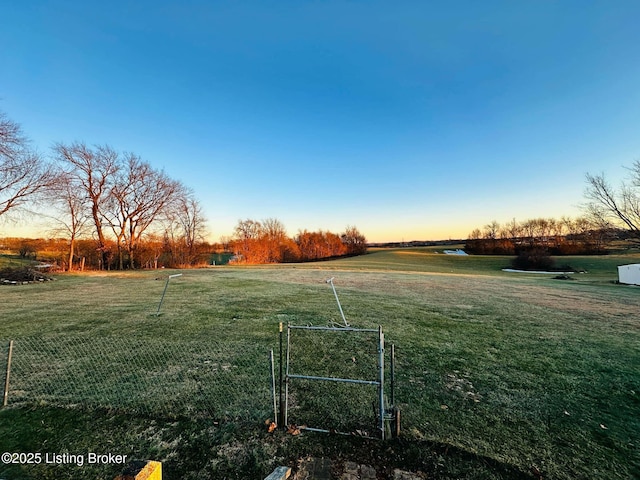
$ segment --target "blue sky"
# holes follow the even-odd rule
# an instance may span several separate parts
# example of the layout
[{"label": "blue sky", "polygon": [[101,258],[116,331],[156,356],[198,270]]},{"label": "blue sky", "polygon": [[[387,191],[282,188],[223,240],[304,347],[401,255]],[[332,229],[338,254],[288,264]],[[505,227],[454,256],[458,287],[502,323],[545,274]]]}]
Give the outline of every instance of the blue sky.
[{"label": "blue sky", "polygon": [[288,2],[146,1],[116,2],[8,2],[0,20],[0,109],[20,125],[42,153],[56,142],[82,141],[134,152],[194,189],[206,210],[212,239],[231,234],[238,219],[280,218],[292,236],[300,229],[340,231],[354,224],[372,241],[460,238],[492,221],[581,214],[585,173],[605,172],[614,183],[624,176],[624,167],[640,157],[640,2],[546,2],[304,1]]}]

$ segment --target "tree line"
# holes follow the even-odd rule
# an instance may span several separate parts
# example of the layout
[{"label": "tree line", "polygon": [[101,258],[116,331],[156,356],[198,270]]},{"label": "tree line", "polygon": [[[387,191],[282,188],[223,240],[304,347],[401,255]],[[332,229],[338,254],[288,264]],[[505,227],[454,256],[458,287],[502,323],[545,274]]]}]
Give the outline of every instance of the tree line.
[{"label": "tree line", "polygon": [[587,217],[573,219],[567,216],[560,219],[548,218],[539,218],[518,222],[514,219],[510,222],[502,225],[495,220],[481,229],[476,228],[469,235],[465,245],[467,253],[491,255],[518,255],[524,251],[528,251],[541,249],[553,255],[601,254],[605,252],[605,246],[610,239],[614,238],[617,232],[614,228],[602,228],[602,225]]},{"label": "tree line", "polygon": [[365,253],[367,248],[366,238],[356,227],[350,226],[346,228],[345,232],[338,234],[326,231],[299,231],[297,235],[292,238],[287,235],[284,225],[278,219],[271,218],[261,221],[249,219],[238,221],[232,238],[226,240],[225,247],[234,253],[234,262],[238,263],[261,264],[311,261],[350,255],[357,255]]},{"label": "tree line", "polygon": [[[174,268],[186,268],[211,264],[212,252],[216,252],[216,245],[205,241],[198,243],[191,258],[187,258],[185,249],[176,250],[173,244],[167,243],[165,238],[161,235],[150,234],[145,236],[138,248],[136,255],[138,268],[151,269],[165,267]],[[16,253],[22,258],[36,260],[42,263],[51,265],[57,269],[68,270],[69,240],[63,237],[47,238],[33,238],[5,237],[0,239],[0,251]],[[73,269],[78,271],[88,269],[97,270],[102,260],[101,254],[96,248],[96,241],[92,238],[83,237],[76,240],[74,252]],[[107,239],[107,246],[114,251],[116,250],[115,240]],[[117,261],[107,268],[118,269]]]}]

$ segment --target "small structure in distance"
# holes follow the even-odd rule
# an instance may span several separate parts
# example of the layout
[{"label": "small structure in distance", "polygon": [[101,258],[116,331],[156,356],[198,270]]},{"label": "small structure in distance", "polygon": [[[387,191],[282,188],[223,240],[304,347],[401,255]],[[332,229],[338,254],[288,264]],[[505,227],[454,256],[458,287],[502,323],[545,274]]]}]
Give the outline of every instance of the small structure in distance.
[{"label": "small structure in distance", "polygon": [[640,263],[636,264],[631,264],[619,266],[618,267],[619,283],[625,284],[636,285],[640,285]]},{"label": "small structure in distance", "polygon": [[448,255],[460,255],[465,256],[469,255],[463,250],[461,249],[458,249],[454,250],[445,250],[442,252]]}]

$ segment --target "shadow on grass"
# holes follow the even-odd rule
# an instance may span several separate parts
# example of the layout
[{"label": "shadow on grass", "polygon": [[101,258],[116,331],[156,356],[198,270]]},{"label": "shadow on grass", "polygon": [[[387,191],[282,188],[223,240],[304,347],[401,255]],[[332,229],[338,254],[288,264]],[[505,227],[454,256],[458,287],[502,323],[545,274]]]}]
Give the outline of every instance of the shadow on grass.
[{"label": "shadow on grass", "polygon": [[[85,455],[89,452],[127,456],[127,461],[152,459],[162,461],[164,479],[238,478],[264,478],[278,465],[296,466],[299,459],[309,456],[329,458],[337,468],[346,460],[371,465],[391,479],[394,468],[425,473],[430,479],[512,479],[535,478],[513,466],[448,445],[402,438],[386,441],[353,437],[312,433],[291,436],[280,431],[270,434],[263,427],[240,420],[224,421],[202,418],[154,419],[109,411],[37,407],[0,410],[0,451],[21,453],[34,452]],[[43,463],[33,465],[0,465],[0,478],[23,479],[55,479],[113,478],[123,470],[124,465],[48,464]]]}]

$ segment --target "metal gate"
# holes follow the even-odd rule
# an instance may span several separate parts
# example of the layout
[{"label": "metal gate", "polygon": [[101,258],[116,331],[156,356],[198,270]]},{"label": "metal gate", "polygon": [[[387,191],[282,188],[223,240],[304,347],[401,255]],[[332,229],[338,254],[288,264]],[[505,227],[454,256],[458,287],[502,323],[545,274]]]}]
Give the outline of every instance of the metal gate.
[{"label": "metal gate", "polygon": [[[377,387],[376,398],[373,403],[376,411],[376,427],[379,437],[384,439],[386,435],[385,430],[385,422],[394,419],[396,415],[389,415],[385,406],[385,345],[384,334],[381,327],[374,329],[353,328],[349,326],[343,327],[303,326],[288,324],[287,328],[286,347],[286,371],[284,375],[284,408],[282,408],[282,391],[281,395],[281,409],[283,425],[289,425],[290,391],[289,392],[291,382],[305,381],[320,382],[330,382],[348,384],[367,385]],[[375,378],[344,378],[328,374],[324,376],[320,375],[310,375],[299,371],[293,372],[291,351],[292,347],[292,331],[303,331],[320,334],[331,332],[337,335],[353,335],[358,333],[375,336],[377,358]],[[316,432],[349,433],[347,432],[340,432],[325,425],[311,426],[304,425],[298,428]],[[392,354],[391,359],[391,396],[393,404],[394,362]],[[336,355],[344,354],[347,352],[332,352]],[[393,412],[396,408],[388,407]],[[356,359],[352,357],[355,364]]]}]

